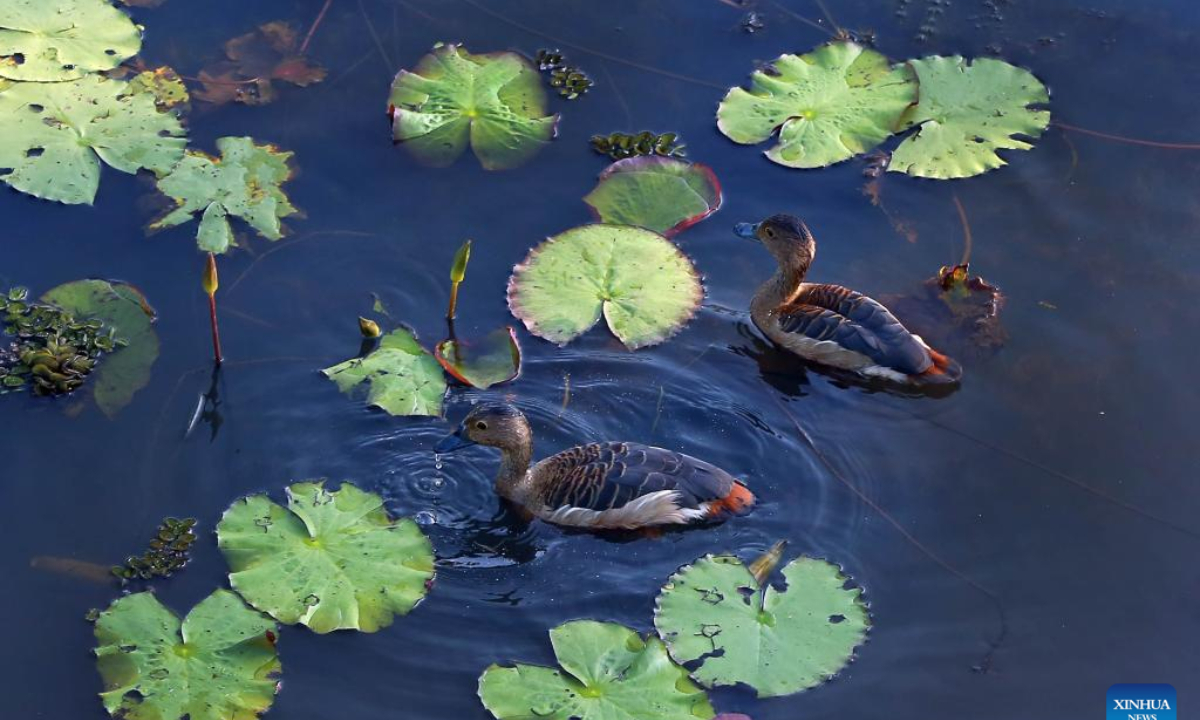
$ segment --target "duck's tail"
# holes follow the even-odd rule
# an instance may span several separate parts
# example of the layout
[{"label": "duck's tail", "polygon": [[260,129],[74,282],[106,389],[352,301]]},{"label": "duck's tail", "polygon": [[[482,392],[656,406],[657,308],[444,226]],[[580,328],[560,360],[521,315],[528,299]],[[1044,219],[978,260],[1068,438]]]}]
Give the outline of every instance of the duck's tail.
[{"label": "duck's tail", "polygon": [[748,513],[753,507],[756,501],[754,494],[744,485],[735,481],[726,497],[709,502],[709,517],[714,517],[728,514],[733,515],[743,515]]},{"label": "duck's tail", "polygon": [[963,370],[960,364],[951,358],[929,347],[928,351],[933,363],[926,371],[911,377],[914,383],[922,385],[938,385],[958,383],[963,376]]}]

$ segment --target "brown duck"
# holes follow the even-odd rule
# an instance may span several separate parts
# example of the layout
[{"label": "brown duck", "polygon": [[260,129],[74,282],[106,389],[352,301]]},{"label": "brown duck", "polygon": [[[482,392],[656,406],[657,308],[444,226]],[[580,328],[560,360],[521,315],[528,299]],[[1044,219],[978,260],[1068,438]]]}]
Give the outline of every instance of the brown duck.
[{"label": "brown duck", "polygon": [[437,444],[435,452],[446,453],[474,444],[496,447],[501,450],[501,466],[495,485],[498,494],[546,521],[560,525],[596,529],[627,529],[699,523],[749,511],[754,504],[754,494],[730,474],[706,462],[665,449],[627,442],[601,442],[573,447],[531,465],[533,433],[525,416],[510,404],[485,404],[472,409],[455,432]]}]

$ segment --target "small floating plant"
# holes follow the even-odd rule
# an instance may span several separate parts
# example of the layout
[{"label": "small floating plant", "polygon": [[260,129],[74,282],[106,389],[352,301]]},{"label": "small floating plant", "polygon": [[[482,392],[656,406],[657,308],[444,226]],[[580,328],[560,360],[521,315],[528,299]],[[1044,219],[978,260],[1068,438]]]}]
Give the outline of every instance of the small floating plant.
[{"label": "small floating plant", "polygon": [[148,549],[143,554],[128,557],[124,564],[112,567],[111,573],[124,582],[136,579],[145,580],[169,577],[186,565],[190,559],[190,551],[198,536],[193,532],[197,522],[195,518],[180,519],[167,516],[159,526],[154,537],[148,544]]},{"label": "small floating plant", "polygon": [[81,320],[60,307],[29,301],[27,288],[15,287],[0,297],[0,312],[4,312],[5,332],[16,339],[6,348],[0,348],[0,394],[29,389],[36,395],[65,395],[81,387],[103,355],[124,344],[123,340],[116,338],[114,329],[95,319]]},{"label": "small floating plant", "polygon": [[557,50],[542,49],[537,52],[536,60],[540,71],[549,72],[549,81],[551,86],[557,89],[560,95],[568,100],[574,100],[584,94],[594,85],[594,81],[584,72],[575,66],[567,64],[563,55]]},{"label": "small floating plant", "polygon": [[605,135],[595,135],[590,140],[590,146],[598,153],[616,160],[638,156],[650,156],[685,157],[686,145],[677,144],[678,134],[670,132],[659,134],[647,131],[634,134],[615,132]]}]

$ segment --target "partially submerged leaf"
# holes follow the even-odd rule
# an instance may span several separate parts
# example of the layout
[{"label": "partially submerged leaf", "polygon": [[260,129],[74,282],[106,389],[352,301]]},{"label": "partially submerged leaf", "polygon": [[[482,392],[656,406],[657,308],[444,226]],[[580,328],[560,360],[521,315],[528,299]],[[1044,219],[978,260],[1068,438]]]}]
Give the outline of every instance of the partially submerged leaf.
[{"label": "partially submerged leaf", "polygon": [[139,51],[141,46],[141,33],[129,17],[105,0],[4,0],[0,5],[0,77],[21,81],[55,82],[78,79],[92,72],[112,69]]},{"label": "partially submerged leaf", "polygon": [[819,685],[840,671],[852,659],[855,648],[864,641],[870,622],[860,587],[846,588],[847,578],[835,564],[801,556],[781,570],[788,589],[781,591],[772,586],[761,587],[737,557],[708,555],[674,574],[663,588],[656,602],[655,625],[675,660],[683,664],[698,663],[691,676],[707,687],[745,683],[764,697],[787,695]]},{"label": "partially submerged leaf", "polygon": [[431,354],[420,345],[410,330],[400,328],[383,337],[378,348],[365,357],[350,359],[321,371],[336,383],[342,393],[350,393],[363,382],[369,385],[367,400],[370,405],[378,407],[392,415],[405,416],[423,415],[440,416],[446,384],[441,367]]},{"label": "partially submerged leaf", "polygon": [[536,71],[524,58],[510,51],[474,56],[456,44],[438,46],[422,59],[414,71],[401,70],[394,81],[389,101],[394,140],[402,144],[420,161],[436,167],[448,166],[458,158],[470,144],[483,167],[490,170],[506,169],[518,166],[531,158],[555,136],[558,115],[546,115],[546,99]]},{"label": "partially submerged leaf", "polygon": [[165,66],[154,69],[142,71],[130,79],[128,93],[149,93],[155,100],[156,106],[161,110],[167,110],[186,106],[190,99],[187,88],[180,76],[170,67]]},{"label": "partially submerged leaf", "polygon": [[226,59],[206,68],[199,73],[203,89],[194,94],[198,100],[219,104],[234,101],[252,105],[266,104],[275,99],[273,81],[277,80],[303,87],[322,81],[326,76],[325,69],[311,62],[298,51],[299,37],[296,27],[284,21],[274,21],[261,26],[253,32],[231,39],[225,45]]},{"label": "partially submerged leaf", "polygon": [[319,634],[346,628],[372,633],[392,624],[395,615],[405,615],[423,598],[434,575],[432,545],[412,519],[392,520],[378,495],[365,492],[346,482],[332,493],[319,482],[301,482],[287,488],[288,508],[283,508],[261,494],[236,501],[225,513],[217,528],[218,544],[231,567],[230,585],[253,606],[286,624],[302,623]]},{"label": "partially submerged leaf", "polygon": [[581,620],[562,624],[549,632],[561,669],[519,664],[512,667],[492,665],[479,678],[479,695],[485,707],[499,720],[526,720],[532,718],[551,720],[707,720],[715,714],[704,692],[688,679],[686,670],[672,662],[660,641],[652,637],[644,640],[633,630],[618,624]]},{"label": "partially submerged leaf", "polygon": [[687,324],[703,298],[703,290],[696,269],[674,244],[650,230],[626,226],[598,224],[574,228],[551,238],[532,250],[527,258],[515,268],[508,287],[509,308],[533,334],[564,345],[593,327],[603,314],[611,330],[630,350],[662,342]]},{"label": "partially submerged leaf", "polygon": [[639,156],[618,161],[609,166],[600,176],[598,185],[584,199],[600,222],[640,226],[670,237],[703,220],[718,209],[722,201],[720,184],[711,169],[704,165],[659,156]]},{"label": "partially submerged leaf", "polygon": [[97,617],[95,624],[97,666],[106,689],[99,695],[111,716],[132,720],[252,720],[271,706],[278,687],[277,677],[281,669],[275,646],[275,623],[249,608],[229,590],[218,590],[196,605],[182,622],[149,591],[121,597]]},{"label": "partially submerged leaf", "polygon": [[521,359],[521,350],[513,327],[504,327],[491,332],[477,343],[453,337],[443,341],[435,348],[435,358],[449,374],[464,384],[482,389],[513,380],[520,373]]},{"label": "partially submerged leaf", "polygon": [[978,275],[971,275],[969,265],[965,264],[942,267],[937,275],[926,280],[911,293],[886,297],[882,299],[909,328],[935,347],[952,352],[955,356],[986,357],[1000,350],[1008,341],[1008,333],[1002,322],[1001,314],[1007,300],[1001,289]]}]

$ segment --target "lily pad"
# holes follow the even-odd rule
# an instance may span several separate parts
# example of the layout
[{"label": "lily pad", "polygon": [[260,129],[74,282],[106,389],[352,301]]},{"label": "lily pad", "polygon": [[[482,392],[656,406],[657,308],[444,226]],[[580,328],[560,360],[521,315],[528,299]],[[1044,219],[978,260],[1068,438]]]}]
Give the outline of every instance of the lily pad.
[{"label": "lily pad", "polygon": [[97,406],[110,419],[132,401],[133,395],[149,383],[151,369],[159,354],[159,341],[154,328],[156,314],[139,289],[127,283],[92,279],[71,282],[53,288],[42,296],[41,301],[63,308],[80,320],[95,319],[114,330],[117,338],[126,344],[103,358],[89,382]]},{"label": "lily pad", "polygon": [[1049,125],[1050,111],[1029,107],[1049,102],[1049,94],[1044,85],[1028,71],[997,59],[983,58],[969,61],[960,56],[935,56],[909,62],[920,80],[920,102],[905,113],[902,122],[904,128],[917,126],[917,131],[905,139],[894,152],[888,170],[917,176],[942,179],[968,177],[981,174],[1007,164],[996,152],[1001,149],[1030,149],[1032,145],[1017,137],[1038,138]]},{"label": "lily pad", "polygon": [[349,393],[362,383],[369,383],[367,399],[369,404],[396,416],[437,416],[441,414],[446,382],[438,361],[420,345],[412,332],[404,328],[400,328],[383,337],[378,348],[366,356],[348,360],[323,370],[324,374],[335,382],[342,393]]},{"label": "lily pad", "polygon": [[105,0],[5,0],[0,5],[0,77],[21,81],[47,81],[54,82],[78,79],[92,72],[112,69],[140,51],[142,34],[129,17]]},{"label": "lily pad", "polygon": [[111,715],[129,720],[252,720],[271,706],[278,687],[277,677],[281,669],[275,646],[275,623],[247,607],[234,593],[219,589],[195,606],[182,622],[149,591],[121,597],[97,617],[95,625],[97,665],[106,689],[99,695]]},{"label": "lily pad", "polygon": [[161,110],[170,110],[176,108],[186,108],[190,100],[190,96],[186,86],[174,69],[168,66],[163,66],[158,68],[145,70],[133,76],[129,81],[129,93],[149,93],[155,100],[156,106]]},{"label": "lily pad", "polygon": [[571,341],[593,327],[603,315],[612,331],[630,350],[662,342],[686,325],[703,299],[703,290],[696,269],[674,244],[653,231],[628,226],[599,224],[576,227],[553,237],[532,250],[526,260],[516,266],[507,286],[510,311],[534,334],[561,345]]},{"label": "lily pad", "polygon": [[16,189],[41,198],[69,204],[92,204],[98,188],[102,161],[120,171],[132,174],[146,168],[160,175],[171,169],[182,157],[187,140],[183,126],[174,114],[159,111],[153,94],[131,91],[128,82],[91,74],[77,81],[62,83],[16,83],[0,92],[0,169],[0,179]]},{"label": "lily pad", "polygon": [[261,237],[274,241],[283,237],[282,219],[298,213],[280,186],[293,176],[288,162],[294,153],[282,151],[272,144],[258,144],[250,137],[222,137],[216,141],[222,157],[216,159],[201,152],[189,150],[172,172],[158,181],[159,190],[174,200],[176,207],[150,225],[152,231],[179,225],[189,221],[198,213],[202,213],[196,240],[201,251],[222,254],[237,244],[228,217],[238,217],[255,229]]},{"label": "lily pad", "polygon": [[820,684],[838,673],[852,658],[856,647],[864,641],[870,622],[860,587],[845,588],[848,578],[832,563],[805,557],[798,558],[781,570],[788,589],[762,588],[746,566],[736,557],[708,555],[672,576],[657,598],[655,625],[676,661],[693,668],[692,677],[707,687],[745,683],[764,697],[788,695]]},{"label": "lily pad", "polygon": [[217,528],[218,544],[231,568],[230,583],[252,606],[287,624],[302,623],[319,634],[347,628],[372,633],[392,624],[395,615],[405,615],[423,598],[434,575],[432,545],[413,520],[392,520],[379,496],[346,483],[332,493],[320,482],[301,482],[287,488],[288,508],[281,507],[264,495],[254,495],[235,502],[225,513]]},{"label": "lily pad", "polygon": [[609,166],[600,176],[599,183],[584,199],[600,222],[640,226],[671,237],[706,218],[720,207],[722,200],[720,184],[711,169],[704,165],[658,156],[639,156],[618,161]]},{"label": "lily pad", "polygon": [[563,624],[550,631],[551,641],[561,668],[517,664],[511,668],[492,664],[480,677],[479,695],[486,708],[499,720],[525,720],[533,718],[552,720],[707,720],[715,715],[704,691],[689,680],[687,670],[673,663],[658,638],[642,639],[635,631],[618,624],[582,620]]},{"label": "lily pad", "polygon": [[284,82],[303,87],[320,82],[326,77],[326,70],[310,61],[299,52],[299,36],[295,25],[282,21],[274,21],[261,26],[253,32],[231,39],[225,45],[225,59],[200,71],[199,78],[204,88],[196,93],[196,99],[216,104],[222,104],[232,101],[253,105],[267,104],[275,99],[276,92],[272,81]]},{"label": "lily pad", "polygon": [[438,46],[422,59],[414,71],[402,70],[395,79],[389,100],[394,140],[402,144],[422,162],[437,167],[449,166],[471,146],[484,168],[491,170],[508,169],[522,164],[531,158],[555,136],[559,115],[546,115],[546,98],[537,71],[522,57],[510,51],[474,56],[456,44]]},{"label": "lily pad", "polygon": [[775,163],[796,168],[818,168],[840,162],[871,149],[893,134],[904,110],[917,100],[917,84],[912,70],[904,65],[893,66],[884,55],[849,41],[834,41],[804,55],[783,55],[751,76],[750,90],[738,87],[730,90],[717,109],[718,127],[729,138],[741,144],[756,144],[767,140],[779,129],[779,142],[765,153]]},{"label": "lily pad", "polygon": [[514,328],[505,326],[490,333],[477,343],[455,337],[442,341],[435,349],[435,357],[448,374],[466,385],[482,389],[513,380],[520,373],[521,351]]}]

